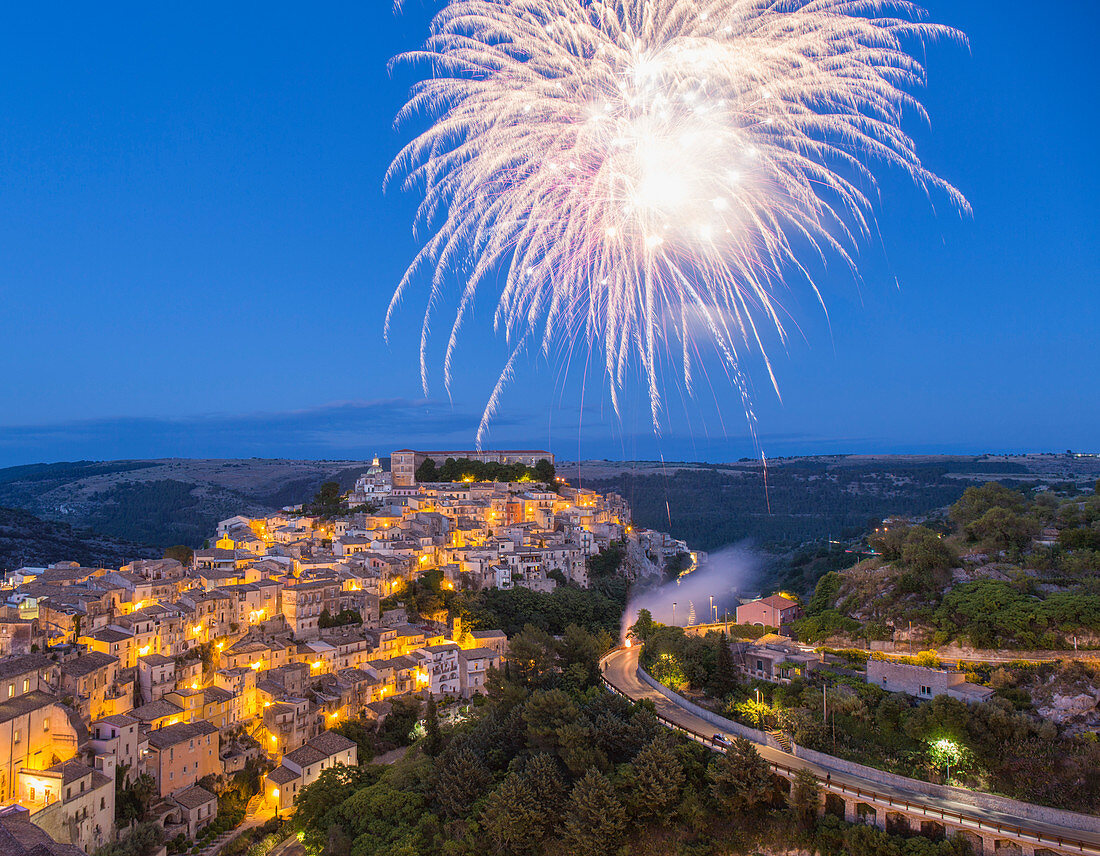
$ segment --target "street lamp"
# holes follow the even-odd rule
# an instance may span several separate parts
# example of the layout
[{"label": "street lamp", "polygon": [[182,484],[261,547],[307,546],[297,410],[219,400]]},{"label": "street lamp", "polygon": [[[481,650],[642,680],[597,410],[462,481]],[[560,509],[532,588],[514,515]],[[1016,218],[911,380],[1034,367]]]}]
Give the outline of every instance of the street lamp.
[{"label": "street lamp", "polygon": [[672,602],[672,626],[676,626],[675,612],[676,610],[676,602]]},{"label": "street lamp", "polygon": [[710,611],[714,611],[715,607],[714,606],[714,596],[710,594],[709,598],[710,606]]},{"label": "street lamp", "polygon": [[933,763],[943,763],[946,767],[945,785],[950,783],[950,768],[953,764],[958,766],[963,759],[963,749],[958,743],[947,738],[941,738],[931,743],[929,748]]},{"label": "street lamp", "polygon": [[279,796],[280,792],[277,787],[273,788],[271,793],[275,803],[275,818],[278,819],[279,813]]}]

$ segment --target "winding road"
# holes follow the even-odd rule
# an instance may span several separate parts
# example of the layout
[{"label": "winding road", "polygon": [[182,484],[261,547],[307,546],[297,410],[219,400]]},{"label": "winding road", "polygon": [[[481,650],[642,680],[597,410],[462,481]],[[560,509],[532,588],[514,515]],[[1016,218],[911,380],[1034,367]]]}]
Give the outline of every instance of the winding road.
[{"label": "winding road", "polygon": [[[858,777],[758,743],[758,751],[777,773],[789,778],[799,769],[807,769],[816,776],[824,792],[839,795],[847,802],[863,803],[877,809],[884,818],[887,811],[903,813],[911,820],[936,822],[976,834],[991,842],[1003,839],[1054,852],[1100,854],[1100,834],[980,807],[964,802],[930,795]],[[666,724],[719,751],[710,739],[717,733],[729,739],[734,737],[651,687],[638,676],[639,647],[614,649],[601,660],[604,682],[609,688],[633,700],[652,702],[660,719]]]}]

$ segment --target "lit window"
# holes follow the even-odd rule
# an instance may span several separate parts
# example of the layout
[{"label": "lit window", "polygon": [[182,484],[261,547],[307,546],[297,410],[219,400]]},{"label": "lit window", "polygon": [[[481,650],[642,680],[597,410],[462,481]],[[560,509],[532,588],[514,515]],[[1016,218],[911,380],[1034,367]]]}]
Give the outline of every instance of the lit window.
[{"label": "lit window", "polygon": [[48,717],[43,719],[42,728],[43,732],[50,732],[50,720]]}]

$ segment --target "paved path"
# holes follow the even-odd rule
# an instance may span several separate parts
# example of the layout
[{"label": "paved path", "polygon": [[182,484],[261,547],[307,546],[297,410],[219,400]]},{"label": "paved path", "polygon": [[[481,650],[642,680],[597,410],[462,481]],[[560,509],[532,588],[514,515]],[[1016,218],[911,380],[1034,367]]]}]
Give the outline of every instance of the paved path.
[{"label": "paved path", "polygon": [[387,765],[392,764],[402,759],[408,751],[409,747],[403,746],[377,756],[369,762],[373,765]]},{"label": "paved path", "polygon": [[[936,797],[868,780],[812,763],[791,754],[761,745],[757,749],[763,757],[782,772],[807,769],[814,773],[826,790],[854,799],[880,805],[894,805],[894,810],[922,813],[930,820],[938,820],[947,815],[958,816],[947,819],[953,824],[989,835],[1018,833],[1039,846],[1066,846],[1069,841],[1076,842],[1075,852],[1100,854],[1100,834],[1049,824],[974,806],[960,801]],[[659,716],[669,724],[708,740],[717,732],[728,738],[735,736],[721,731],[712,723],[683,708],[642,681],[637,675],[639,648],[633,647],[613,651],[602,660],[605,680],[616,690],[634,700],[647,700],[653,703]]]},{"label": "paved path", "polygon": [[298,840],[296,835],[292,835],[274,847],[268,856],[305,856],[306,851],[303,844]]}]

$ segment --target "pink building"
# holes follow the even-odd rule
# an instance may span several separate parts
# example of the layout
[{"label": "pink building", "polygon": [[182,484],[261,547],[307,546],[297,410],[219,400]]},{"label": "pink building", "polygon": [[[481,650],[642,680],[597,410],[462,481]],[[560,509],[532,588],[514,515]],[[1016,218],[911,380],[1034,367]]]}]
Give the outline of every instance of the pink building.
[{"label": "pink building", "polygon": [[780,628],[789,624],[801,616],[801,609],[797,602],[781,595],[774,595],[769,597],[738,606],[736,613],[736,620],[738,624],[761,625],[768,627]]}]

